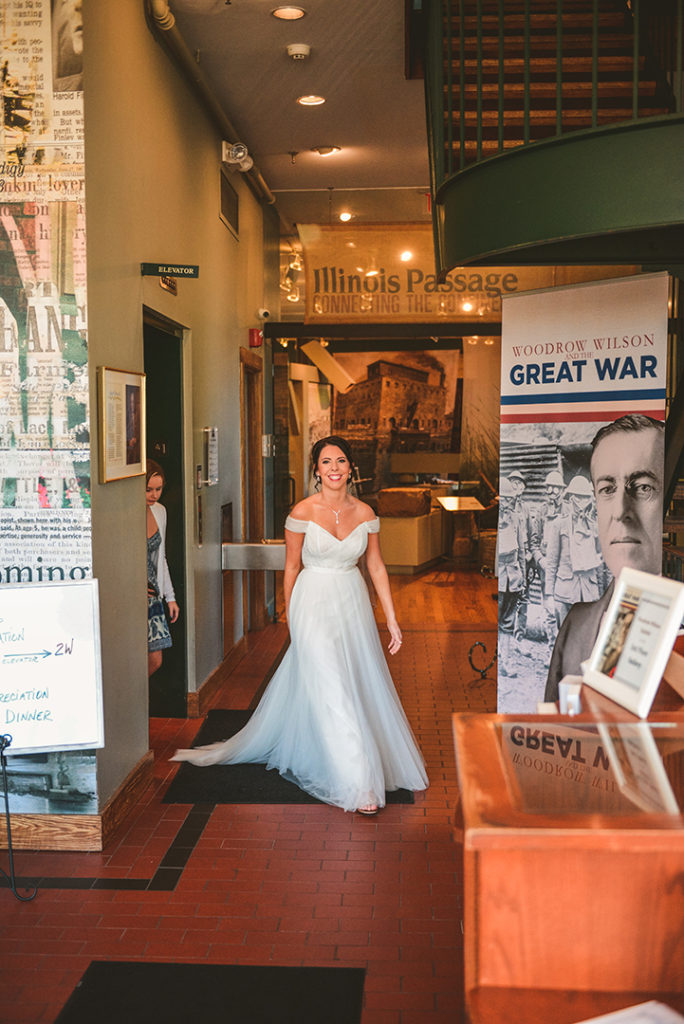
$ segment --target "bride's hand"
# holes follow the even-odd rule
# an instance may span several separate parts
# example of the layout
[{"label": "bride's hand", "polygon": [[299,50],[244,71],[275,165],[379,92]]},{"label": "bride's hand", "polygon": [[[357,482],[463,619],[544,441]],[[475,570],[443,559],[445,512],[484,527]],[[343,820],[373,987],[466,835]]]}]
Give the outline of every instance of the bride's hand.
[{"label": "bride's hand", "polygon": [[388,627],[390,634],[390,642],[388,646],[389,653],[393,655],[398,652],[402,644],[402,633],[396,621],[390,624],[388,622]]}]

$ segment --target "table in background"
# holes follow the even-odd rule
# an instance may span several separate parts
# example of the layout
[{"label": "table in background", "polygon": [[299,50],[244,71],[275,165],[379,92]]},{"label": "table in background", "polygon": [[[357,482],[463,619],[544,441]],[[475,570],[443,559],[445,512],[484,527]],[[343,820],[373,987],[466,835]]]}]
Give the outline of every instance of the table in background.
[{"label": "table in background", "polygon": [[476,561],[479,530],[478,529],[475,514],[484,511],[484,507],[476,497],[468,496],[439,495],[437,500],[444,510],[451,514],[452,530],[451,550],[454,562],[459,565],[468,565]]}]

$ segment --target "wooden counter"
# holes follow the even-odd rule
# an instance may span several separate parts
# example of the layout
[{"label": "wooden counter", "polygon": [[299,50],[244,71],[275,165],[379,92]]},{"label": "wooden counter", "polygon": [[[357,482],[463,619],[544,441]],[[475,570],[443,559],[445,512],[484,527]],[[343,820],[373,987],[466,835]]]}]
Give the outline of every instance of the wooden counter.
[{"label": "wooden counter", "polygon": [[470,1024],[500,1024],[507,1021],[513,1021],[520,1024],[574,1024],[643,1003],[653,999],[663,1003],[679,1013],[684,1015],[684,993],[621,992],[617,993],[602,992],[514,989],[476,989],[470,993],[468,1017]]},{"label": "wooden counter", "polygon": [[494,990],[514,989],[620,993],[678,993],[684,991],[684,820],[675,810],[684,803],[684,724],[681,719],[642,723],[625,711],[621,721],[599,722],[585,714],[579,718],[458,714],[453,721],[461,796],[464,860],[464,957],[466,994]]}]

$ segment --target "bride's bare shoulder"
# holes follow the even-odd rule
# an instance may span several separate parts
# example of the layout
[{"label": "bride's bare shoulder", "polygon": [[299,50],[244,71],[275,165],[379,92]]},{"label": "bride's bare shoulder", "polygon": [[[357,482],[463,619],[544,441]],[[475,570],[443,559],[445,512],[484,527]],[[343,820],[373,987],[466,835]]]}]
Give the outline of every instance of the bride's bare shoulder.
[{"label": "bride's bare shoulder", "polygon": [[368,504],[356,498],[357,506],[356,512],[359,522],[363,522],[370,521],[376,518],[376,513]]},{"label": "bride's bare shoulder", "polygon": [[289,516],[295,519],[305,521],[311,520],[313,516],[313,512],[314,504],[312,500],[312,495],[298,502],[290,511]]}]

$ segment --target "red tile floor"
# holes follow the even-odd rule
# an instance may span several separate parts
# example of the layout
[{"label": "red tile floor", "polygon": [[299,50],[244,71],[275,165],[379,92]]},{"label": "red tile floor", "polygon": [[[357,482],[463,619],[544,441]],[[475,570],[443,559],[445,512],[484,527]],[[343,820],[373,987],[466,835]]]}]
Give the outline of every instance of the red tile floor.
[{"label": "red tile floor", "polygon": [[[17,876],[44,879],[33,902],[19,903],[8,888],[0,889],[0,1023],[52,1022],[92,959],[172,961],[204,963],[364,967],[367,971],[362,1024],[451,1024],[462,1020],[459,848],[453,831],[457,794],[450,716],[455,710],[495,710],[494,669],[484,678],[469,665],[468,652],[474,640],[482,640],[491,654],[495,646],[496,602],[489,600],[493,585],[478,575],[441,570],[411,580],[392,578],[405,639],[401,654],[390,660],[395,682],[426,759],[431,788],[416,795],[414,805],[390,805],[376,818],[365,818],[323,805],[219,805],[204,814],[184,849],[182,825],[192,833],[192,806],[160,802],[177,765],[167,760],[176,747],[189,745],[201,724],[197,719],[153,719],[149,738],[155,754],[155,782],[102,853],[14,852]],[[285,626],[276,623],[250,638],[249,650],[215,700],[214,707],[250,707],[286,637]],[[0,863],[6,868],[6,852],[0,850]]]}]

